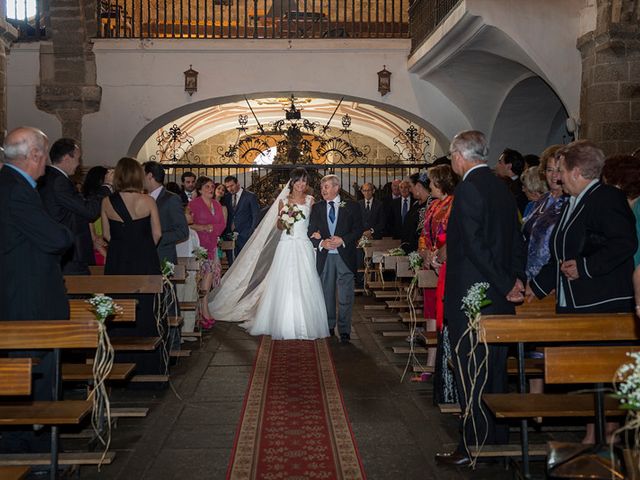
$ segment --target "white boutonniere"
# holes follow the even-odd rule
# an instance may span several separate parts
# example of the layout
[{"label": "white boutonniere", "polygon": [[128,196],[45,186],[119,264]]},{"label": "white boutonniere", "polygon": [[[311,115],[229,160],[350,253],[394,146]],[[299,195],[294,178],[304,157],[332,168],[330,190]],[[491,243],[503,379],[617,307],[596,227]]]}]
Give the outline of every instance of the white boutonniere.
[{"label": "white boutonniere", "polygon": [[343,208],[346,207],[347,203],[345,201],[341,201],[339,204],[339,208]]}]

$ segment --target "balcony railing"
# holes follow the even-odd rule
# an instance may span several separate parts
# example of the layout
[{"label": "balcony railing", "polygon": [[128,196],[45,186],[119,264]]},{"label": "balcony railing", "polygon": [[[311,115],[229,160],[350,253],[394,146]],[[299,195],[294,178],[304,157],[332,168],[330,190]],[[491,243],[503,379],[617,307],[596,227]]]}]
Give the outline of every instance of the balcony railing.
[{"label": "balcony railing", "polygon": [[412,52],[432,33],[455,7],[462,0],[414,0],[409,7],[409,13],[410,29],[412,44]]},{"label": "balcony railing", "polygon": [[128,0],[105,0],[98,3],[98,37],[111,38],[312,38],[408,38],[408,0],[212,0]]}]

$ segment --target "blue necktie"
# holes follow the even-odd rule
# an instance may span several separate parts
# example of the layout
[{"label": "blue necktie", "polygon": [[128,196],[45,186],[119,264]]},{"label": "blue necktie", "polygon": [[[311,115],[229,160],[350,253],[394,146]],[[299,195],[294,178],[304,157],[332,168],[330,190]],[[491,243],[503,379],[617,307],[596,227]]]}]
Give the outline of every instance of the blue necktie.
[{"label": "blue necktie", "polygon": [[330,201],[329,203],[330,207],[328,216],[331,223],[334,223],[336,218],[335,212],[334,201]]},{"label": "blue necktie", "polygon": [[401,215],[402,217],[403,224],[408,210],[408,200],[407,198],[403,198],[402,202],[403,202]]}]

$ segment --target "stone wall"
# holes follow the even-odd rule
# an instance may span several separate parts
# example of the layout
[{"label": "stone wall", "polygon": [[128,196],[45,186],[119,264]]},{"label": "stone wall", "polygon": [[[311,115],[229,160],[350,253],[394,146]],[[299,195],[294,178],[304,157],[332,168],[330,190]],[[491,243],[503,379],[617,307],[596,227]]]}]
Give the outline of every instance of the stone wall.
[{"label": "stone wall", "polygon": [[579,134],[580,138],[588,138],[601,146],[607,155],[618,153],[629,153],[640,146],[640,0],[598,0],[597,28],[578,39],[578,47],[582,55],[583,67],[581,97],[581,125]]}]

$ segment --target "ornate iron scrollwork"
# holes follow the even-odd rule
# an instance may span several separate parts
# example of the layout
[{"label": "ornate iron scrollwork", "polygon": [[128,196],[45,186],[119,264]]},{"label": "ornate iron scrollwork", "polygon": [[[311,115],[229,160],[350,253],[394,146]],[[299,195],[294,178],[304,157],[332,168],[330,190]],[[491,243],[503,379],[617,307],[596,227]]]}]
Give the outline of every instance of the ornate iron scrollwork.
[{"label": "ornate iron scrollwork", "polygon": [[394,146],[399,151],[392,156],[389,160],[406,162],[411,163],[428,163],[431,156],[429,149],[430,145],[430,137],[421,129],[419,130],[414,126],[410,124],[406,131],[399,133],[393,140]]},{"label": "ornate iron scrollwork", "polygon": [[158,149],[155,154],[150,157],[151,160],[156,160],[162,163],[198,163],[200,159],[199,156],[195,155],[192,150],[194,138],[180,128],[177,124],[173,124],[169,131],[161,130],[156,138]]}]

